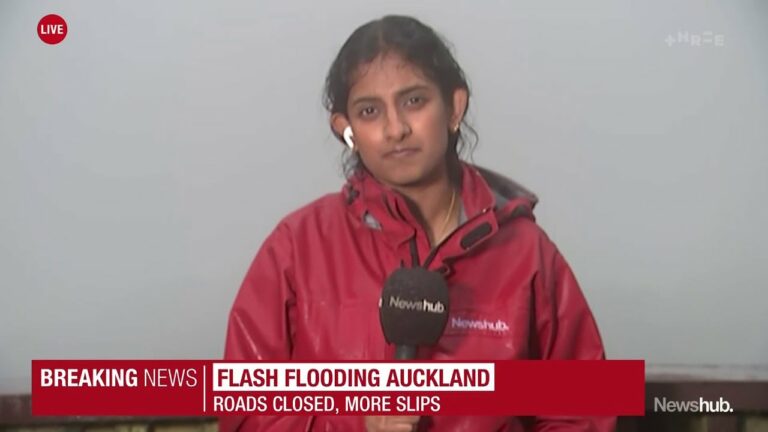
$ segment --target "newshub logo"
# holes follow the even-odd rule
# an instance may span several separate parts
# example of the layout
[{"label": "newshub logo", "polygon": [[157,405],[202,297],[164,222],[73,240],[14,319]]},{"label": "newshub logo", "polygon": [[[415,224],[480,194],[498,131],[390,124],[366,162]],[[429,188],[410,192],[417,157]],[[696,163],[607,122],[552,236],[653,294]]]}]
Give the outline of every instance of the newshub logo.
[{"label": "newshub logo", "polygon": [[470,319],[459,317],[452,317],[450,322],[451,328],[463,329],[486,330],[494,332],[503,333],[507,332],[509,328],[508,324],[502,320],[498,320],[494,323],[484,319]]},{"label": "newshub logo", "polygon": [[705,401],[703,397],[698,400],[688,401],[675,401],[669,400],[665,397],[662,398],[654,397],[654,412],[670,412],[713,413],[732,412],[734,411],[729,402],[720,397],[718,401]]},{"label": "newshub logo", "polygon": [[408,300],[402,299],[398,296],[392,296],[389,301],[389,307],[392,307],[403,310],[409,310],[424,311],[432,313],[441,313],[445,312],[445,306],[440,301],[430,302],[426,299],[420,300]]}]

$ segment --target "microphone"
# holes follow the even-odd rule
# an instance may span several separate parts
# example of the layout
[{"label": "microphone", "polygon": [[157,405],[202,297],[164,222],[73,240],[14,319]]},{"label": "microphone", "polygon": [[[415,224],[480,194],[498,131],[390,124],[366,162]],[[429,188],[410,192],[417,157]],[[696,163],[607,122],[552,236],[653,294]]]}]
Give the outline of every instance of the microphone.
[{"label": "microphone", "polygon": [[421,345],[435,345],[443,333],[448,317],[449,301],[447,285],[442,275],[422,267],[398,268],[386,279],[379,304],[381,325],[385,337],[388,342],[396,345],[395,360],[411,360],[415,358],[417,347]]}]

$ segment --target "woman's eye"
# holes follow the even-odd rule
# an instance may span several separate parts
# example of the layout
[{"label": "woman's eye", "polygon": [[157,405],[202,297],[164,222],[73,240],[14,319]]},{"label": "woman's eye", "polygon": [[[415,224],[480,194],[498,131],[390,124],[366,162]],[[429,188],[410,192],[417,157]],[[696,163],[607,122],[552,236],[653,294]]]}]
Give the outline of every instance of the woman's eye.
[{"label": "woman's eye", "polygon": [[413,96],[407,99],[406,105],[415,106],[419,105],[423,103],[425,99],[423,97],[419,96]]},{"label": "woman's eye", "polygon": [[375,113],[375,108],[373,107],[366,107],[362,109],[361,109],[359,113],[360,115],[364,117],[368,117],[374,115]]}]

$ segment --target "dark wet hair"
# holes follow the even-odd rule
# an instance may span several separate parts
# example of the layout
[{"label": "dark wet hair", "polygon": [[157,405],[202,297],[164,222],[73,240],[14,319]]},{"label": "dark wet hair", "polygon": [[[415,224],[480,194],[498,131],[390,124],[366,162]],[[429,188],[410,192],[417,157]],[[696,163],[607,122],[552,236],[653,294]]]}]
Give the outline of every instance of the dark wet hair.
[{"label": "dark wet hair", "polygon": [[[359,66],[371,62],[379,55],[391,52],[397,53],[420,70],[424,75],[438,86],[445,101],[451,105],[453,98],[453,92],[457,89],[465,89],[469,96],[469,86],[462,70],[454,58],[445,40],[432,29],[418,20],[407,16],[389,15],[365,24],[355,30],[343,45],[331,66],[326,78],[323,101],[326,108],[331,114],[340,113],[346,115],[349,92]],[[449,153],[447,157],[458,160],[459,154],[473,149],[477,142],[477,133],[466,121],[466,114],[462,120],[462,126],[457,133],[449,132]],[[347,149],[343,155],[343,170],[347,176],[364,167],[357,153],[351,152]],[[343,143],[343,138],[332,130],[335,136]]]}]

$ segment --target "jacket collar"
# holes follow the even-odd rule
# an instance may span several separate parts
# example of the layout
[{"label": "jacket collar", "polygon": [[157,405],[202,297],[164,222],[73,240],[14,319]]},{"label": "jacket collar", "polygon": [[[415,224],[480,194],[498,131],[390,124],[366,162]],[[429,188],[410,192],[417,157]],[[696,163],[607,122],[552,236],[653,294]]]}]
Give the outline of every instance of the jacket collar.
[{"label": "jacket collar", "polygon": [[[500,225],[515,217],[526,217],[534,220],[532,211],[538,200],[535,195],[514,181],[488,169],[473,165],[465,162],[461,162],[461,186],[460,193],[462,208],[462,224],[434,250],[437,254],[426,259],[424,264],[427,268],[435,257],[441,261],[464,254],[494,235]],[[403,196],[399,193],[377,181],[374,177],[365,171],[359,171],[348,178],[342,193],[349,212],[352,216],[370,229],[380,230],[389,243],[398,248],[413,238],[422,228],[410,211]]]}]

